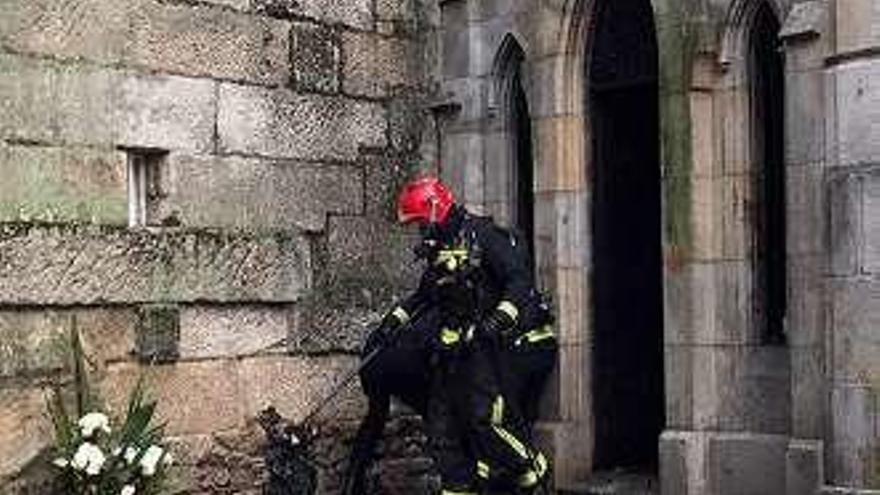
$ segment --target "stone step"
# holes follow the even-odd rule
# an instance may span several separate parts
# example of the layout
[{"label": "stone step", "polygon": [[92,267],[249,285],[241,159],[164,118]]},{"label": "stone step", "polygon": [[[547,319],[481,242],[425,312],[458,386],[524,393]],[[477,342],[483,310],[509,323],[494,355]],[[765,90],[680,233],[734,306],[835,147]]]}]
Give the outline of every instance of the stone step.
[{"label": "stone step", "polygon": [[656,473],[619,470],[615,471],[594,473],[590,480],[581,484],[570,487],[564,491],[559,491],[558,495],[660,495],[659,482]]}]

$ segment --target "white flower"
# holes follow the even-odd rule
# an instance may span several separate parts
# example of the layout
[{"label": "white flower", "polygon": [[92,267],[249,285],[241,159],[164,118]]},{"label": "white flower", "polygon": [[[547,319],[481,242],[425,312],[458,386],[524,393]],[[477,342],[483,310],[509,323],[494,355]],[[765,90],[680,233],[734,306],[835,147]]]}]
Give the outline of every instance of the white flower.
[{"label": "white flower", "polygon": [[138,456],[138,450],[135,448],[130,446],[126,448],[124,456],[127,464],[132,464]]},{"label": "white flower", "polygon": [[136,491],[136,490],[134,486],[129,484],[130,485],[125,485],[122,489],[120,493],[120,495],[134,495]]},{"label": "white flower", "polygon": [[141,459],[140,464],[142,468],[142,473],[146,476],[151,476],[155,474],[157,465],[164,453],[163,449],[152,444],[146,451]]},{"label": "white flower", "polygon": [[72,466],[78,470],[84,470],[89,475],[93,476],[98,475],[106,460],[106,457],[99,447],[90,443],[86,442],[79,447],[72,460]]},{"label": "white flower", "polygon": [[56,466],[60,468],[65,468],[69,466],[69,461],[65,458],[61,457],[63,458],[58,458],[54,459],[52,463]]},{"label": "white flower", "polygon": [[106,433],[110,433],[109,419],[105,414],[98,412],[91,412],[79,419],[78,426],[81,428],[82,434],[85,438],[91,437],[95,431],[100,429]]}]

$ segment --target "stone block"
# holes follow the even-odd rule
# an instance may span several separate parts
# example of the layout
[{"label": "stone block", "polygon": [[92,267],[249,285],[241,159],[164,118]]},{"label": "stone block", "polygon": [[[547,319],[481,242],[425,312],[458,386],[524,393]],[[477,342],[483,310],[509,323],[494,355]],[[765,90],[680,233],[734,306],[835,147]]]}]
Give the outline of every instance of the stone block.
[{"label": "stone block", "polygon": [[830,446],[830,459],[831,467],[830,480],[832,485],[869,487],[876,477],[877,447],[880,442],[880,435],[875,426],[878,414],[877,397],[878,391],[867,386],[837,382],[832,385],[831,394],[831,433],[834,441]]},{"label": "stone block", "polygon": [[[74,120],[67,114],[77,115],[77,110],[81,111],[77,116],[94,132],[91,141],[106,144],[110,142],[110,134],[112,127],[111,106],[99,100],[98,93],[111,87],[106,71],[82,70],[78,79],[69,76],[75,69],[68,69],[67,77],[63,77],[59,67],[50,62],[35,60],[13,55],[1,54],[0,59],[0,108],[4,117],[0,123],[0,136],[7,139],[17,139],[29,141],[50,141],[62,138],[75,142],[76,132],[70,132],[65,123]],[[65,103],[61,101],[62,94],[70,99]],[[94,93],[90,93],[90,88],[96,89]]]},{"label": "stone block", "polygon": [[825,289],[825,282],[827,259],[824,255],[808,255],[804,256],[788,256],[788,282],[787,311],[785,324],[786,336],[788,344],[793,347],[811,347],[820,345],[825,341],[826,321],[830,308]]},{"label": "stone block", "polygon": [[[360,305],[375,307],[384,303],[394,296],[404,287],[409,286],[417,279],[417,270],[422,266],[413,266],[411,248],[416,242],[412,233],[400,228],[389,222],[358,217],[332,217],[329,222],[328,249],[328,266],[332,268],[330,286],[334,292],[355,289],[359,294],[349,294],[349,302],[359,301]],[[354,284],[353,288],[344,286],[348,284]]]},{"label": "stone block", "polygon": [[785,165],[802,165],[818,163],[824,160],[826,152],[825,146],[826,128],[826,98],[825,75],[823,70],[818,69],[806,72],[787,72],[785,76],[785,124]]},{"label": "stone block", "polygon": [[864,260],[862,271],[874,274],[880,274],[880,171],[874,171],[865,177],[864,188],[864,194],[862,202],[862,208],[864,239]]},{"label": "stone block", "polygon": [[723,257],[723,233],[724,227],[730,224],[722,221],[721,204],[722,185],[725,178],[694,176],[690,179],[690,200],[692,239],[692,255],[696,260],[705,261],[717,260]]},{"label": "stone block", "polygon": [[793,440],[789,443],[786,455],[786,495],[818,495],[825,481],[824,470],[824,446],[822,441],[812,440]]},{"label": "stone block", "polygon": [[341,43],[338,33],[328,26],[308,23],[295,23],[291,31],[291,44],[290,60],[293,86],[300,91],[313,92],[335,93],[339,91],[341,74]]},{"label": "stone block", "polygon": [[719,111],[717,117],[721,136],[720,141],[720,156],[722,173],[729,175],[740,175],[752,172],[754,159],[752,152],[748,105],[749,94],[745,85],[738,81],[736,86],[723,90],[718,96],[718,104]]},{"label": "stone block", "polygon": [[664,348],[665,411],[666,428],[677,430],[695,430],[694,417],[694,411],[697,399],[694,395],[694,388],[695,376],[705,371],[694,369],[694,349],[687,345],[667,344]]},{"label": "stone block", "polygon": [[490,22],[476,23],[469,24],[466,29],[461,30],[467,36],[470,52],[468,60],[469,64],[468,71],[469,76],[484,79],[492,78],[494,63],[499,51],[502,41],[509,31],[509,26],[500,19],[496,19]]},{"label": "stone block", "polygon": [[344,93],[351,95],[377,98],[386,97],[399,87],[416,86],[422,81],[421,69],[423,61],[419,47],[415,42],[401,38],[390,38],[372,33],[353,32],[345,31],[342,35],[343,68],[342,76]]},{"label": "stone block", "polygon": [[558,267],[569,268],[581,268],[590,265],[589,250],[584,248],[589,245],[591,239],[588,202],[588,195],[586,191],[559,191],[554,196],[555,209],[554,228],[555,262]]},{"label": "stone block", "polygon": [[388,132],[389,146],[396,155],[390,155],[385,159],[403,160],[402,166],[406,167],[408,173],[423,172],[438,165],[438,148],[442,139],[438,133],[438,128],[442,126],[442,118],[434,118],[430,112],[424,94],[418,90],[410,88],[400,90],[386,103],[388,124]]},{"label": "stone block", "polygon": [[254,12],[282,19],[298,19],[304,17],[319,21],[328,24],[339,24],[361,30],[371,30],[373,21],[372,6],[373,2],[369,0],[356,0],[341,2],[337,0],[250,0],[250,8]]},{"label": "stone block", "polygon": [[220,88],[219,114],[217,119],[220,149],[224,152],[282,158],[352,160],[358,158],[360,147],[382,147],[386,145],[385,137],[386,123],[382,107],[378,104],[316,95],[298,95],[286,91],[222,84]]},{"label": "stone block", "polygon": [[805,167],[785,167],[787,215],[786,224],[786,252],[789,257],[805,255],[815,255],[826,252],[826,237],[827,205],[825,199],[825,171],[823,166],[807,166]]},{"label": "stone block", "polygon": [[872,0],[848,0],[834,3],[836,10],[834,18],[836,23],[836,53],[843,53],[880,47],[880,11]]},{"label": "stone block", "polygon": [[442,50],[442,74],[444,79],[451,79],[465,77],[469,74],[470,60],[470,35],[468,29],[468,7],[466,2],[446,2],[440,5],[441,13],[441,24],[442,28],[440,32]]},{"label": "stone block", "polygon": [[248,9],[250,0],[201,0],[204,2],[210,4],[231,8],[237,10],[243,11]]},{"label": "stone block", "polygon": [[[260,84],[278,84],[286,81],[287,24],[276,20],[246,15],[233,10],[138,0],[126,0],[118,2],[102,2],[91,0],[76,0],[65,2],[11,0],[13,12],[18,12],[9,22],[5,42],[17,51],[68,59],[83,59],[109,64],[145,68],[155,71],[247,81]],[[240,0],[239,5],[229,4],[234,8],[242,8]]]},{"label": "stone block", "polygon": [[[534,8],[527,4],[521,4],[520,10],[516,15],[516,19],[519,24],[529,31],[529,56],[534,60],[553,55],[563,55],[568,48],[566,38],[560,34],[564,31],[561,27],[568,21],[562,9],[551,9],[543,5],[539,8]],[[495,54],[489,54],[490,58]]]},{"label": "stone block", "polygon": [[876,125],[880,118],[880,84],[876,84],[880,77],[880,60],[871,59],[858,61],[837,66],[828,76],[834,78],[834,92],[831,97],[837,110],[837,122],[836,129],[832,129],[835,161],[832,165],[847,166],[880,162],[880,126]]},{"label": "stone block", "polygon": [[440,172],[440,177],[452,190],[457,192],[459,202],[476,212],[481,211],[484,200],[486,178],[482,167],[475,164],[481,164],[484,151],[484,143],[479,133],[469,131],[450,133],[444,136],[443,149],[444,164]]},{"label": "stone block", "polygon": [[[304,302],[298,317],[299,322],[291,333],[287,351],[292,354],[323,355],[334,353],[358,353],[362,350],[370,331],[378,325],[387,310],[392,306],[390,301],[383,307],[369,307],[362,305],[342,306],[346,300],[338,295],[335,285],[328,285],[326,292]],[[345,287],[338,292],[344,292]]]},{"label": "stone block", "polygon": [[140,7],[131,11],[123,21],[127,34],[122,62],[135,67],[145,67],[159,71],[229,80],[245,81],[258,84],[276,85],[285,83],[289,78],[287,60],[289,23],[276,20],[252,16],[225,9],[198,7],[190,5],[127,0]]},{"label": "stone block", "polygon": [[121,78],[115,90],[120,97],[115,103],[116,143],[129,147],[140,147],[207,152],[214,149],[215,115],[216,107],[214,82],[202,79],[192,79],[174,76],[129,76]]},{"label": "stone block", "polygon": [[365,214],[372,218],[385,220],[391,222],[396,222],[396,203],[400,188],[413,170],[415,164],[403,156],[383,155],[365,159],[365,185],[364,189],[365,201]]},{"label": "stone block", "polygon": [[226,302],[261,300],[267,302],[291,302],[297,300],[310,284],[310,254],[304,239],[286,234],[255,235],[201,231],[164,231],[156,232],[82,226],[35,226],[8,224],[0,228],[0,301],[12,305],[77,304],[97,304],[151,301],[211,301]]},{"label": "stone block", "polygon": [[[532,65],[531,78],[529,86],[531,92],[527,95],[529,106],[529,113],[533,119],[558,116],[562,115],[569,109],[570,105],[564,86],[565,78],[561,75],[565,64],[565,58],[561,56],[555,56],[535,61]],[[509,102],[499,102],[498,105],[509,105]]]},{"label": "stone block", "polygon": [[827,192],[829,207],[830,270],[832,275],[841,276],[848,276],[853,275],[858,271],[861,255],[860,251],[863,245],[862,224],[863,180],[858,176],[847,174],[838,174],[828,179]]},{"label": "stone block", "polygon": [[791,349],[791,406],[792,410],[791,423],[791,429],[793,436],[804,438],[821,438],[827,421],[827,381],[825,375],[825,354],[820,347],[801,347]]},{"label": "stone block", "polygon": [[441,115],[445,120],[442,124],[448,132],[455,133],[473,132],[479,126],[483,125],[487,116],[487,110],[490,103],[487,81],[479,78],[462,77],[442,80],[440,94],[445,95],[439,103],[434,101],[434,105],[440,105]]},{"label": "stone block", "polygon": [[784,39],[788,40],[814,37],[822,34],[825,30],[826,7],[819,1],[807,1],[794,5],[789,12],[782,27],[781,27],[779,36]]},{"label": "stone block", "polygon": [[417,0],[376,0],[376,8],[377,30],[384,34],[418,34],[417,30],[432,27],[428,10],[432,7]]},{"label": "stone block", "polygon": [[513,0],[486,0],[469,6],[469,20],[473,22],[484,22],[499,18],[509,18],[514,15],[517,11],[523,8],[517,9],[517,3]]},{"label": "stone block", "polygon": [[[243,356],[266,352],[283,352],[287,347],[283,342],[294,329],[298,320],[295,316],[291,307],[284,305],[275,306],[257,305],[215,306],[195,305],[183,307],[180,313],[180,332],[179,351],[181,359],[194,359],[217,358],[227,356]],[[280,344],[270,349],[273,344]]]},{"label": "stone block", "polygon": [[578,490],[578,481],[586,479],[589,474],[589,468],[593,463],[592,441],[589,424],[586,420],[582,422],[567,421],[561,422],[538,422],[535,433],[537,443],[545,447],[552,466],[554,488],[562,493],[566,490]]},{"label": "stone block", "polygon": [[[282,416],[296,422],[301,421],[318,406],[321,401],[357,364],[357,358],[350,356],[326,356],[324,357],[273,357],[249,358],[241,361],[238,386],[242,392],[242,401],[246,418],[253,418],[265,407],[273,404]],[[322,410],[318,417],[333,417],[335,421],[359,418],[365,405],[363,396],[355,380],[342,389],[341,393]]]},{"label": "stone block", "polygon": [[760,342],[760,338],[752,320],[752,272],[751,263],[747,261],[729,261],[730,262],[694,263],[686,265],[674,275],[667,274],[664,293],[666,312],[665,317],[666,339],[667,343],[708,345],[719,344],[752,344]]},{"label": "stone block", "polygon": [[163,304],[149,304],[141,306],[138,310],[138,321],[136,333],[136,353],[141,362],[152,364],[168,363],[177,360],[180,354],[179,346],[180,336],[180,309],[177,305]]},{"label": "stone block", "polygon": [[710,493],[721,495],[777,495],[786,493],[786,455],[788,444],[788,436],[745,434],[722,434],[714,435],[709,439],[707,463]]},{"label": "stone block", "polygon": [[117,151],[80,148],[62,148],[35,146],[8,146],[0,143],[0,174],[5,178],[0,185],[0,220],[9,221],[80,222],[126,224],[128,213],[126,162],[125,154]]},{"label": "stone block", "polygon": [[[805,36],[801,38],[792,38],[784,40],[785,60],[785,67],[786,73],[807,72],[822,70],[825,66],[825,61],[831,50],[831,41],[828,36],[812,37]],[[827,106],[824,102],[823,105],[827,112]],[[806,3],[817,3],[815,2],[803,2]]]},{"label": "stone block", "polygon": [[0,444],[0,479],[16,473],[39,455],[42,450],[51,446],[53,427],[46,413],[45,391],[37,389],[0,388],[0,408],[3,412],[0,416],[0,438],[4,439]]},{"label": "stone block", "polygon": [[116,63],[122,60],[125,52],[129,23],[131,15],[151,3],[145,0],[128,0],[117,2],[105,2],[90,0],[74,0],[66,2],[58,2],[50,0],[6,0],[4,4],[4,19],[0,27],[0,37],[5,45],[17,52],[37,54],[66,59],[81,58],[102,63]]},{"label": "stone block", "polygon": [[836,380],[864,383],[870,383],[880,379],[880,342],[877,338],[877,330],[880,326],[880,282],[874,279],[842,279],[829,283],[829,292],[832,302],[832,317],[834,360],[834,375]]},{"label": "stone block", "polygon": [[49,142],[62,142],[66,144],[115,145],[171,149],[213,150],[215,102],[213,82],[172,76],[138,76],[122,71],[89,66],[63,65],[50,61],[30,59],[13,55],[0,56],[0,65],[9,76],[0,78],[0,102],[4,115],[15,116],[0,123],[0,136],[15,140]]},{"label": "stone block", "polygon": [[135,317],[132,310],[125,308],[87,308],[89,309],[19,310],[8,310],[0,312],[0,377],[10,378],[21,377],[45,377],[69,368],[71,357],[71,331],[75,329],[79,331],[83,348],[91,364],[102,370],[110,362],[126,359],[134,346]]},{"label": "stone block", "polygon": [[168,160],[168,175],[163,179],[162,189],[165,194],[159,202],[158,213],[159,218],[176,218],[182,225],[202,227],[232,227],[257,231],[267,229],[288,229],[292,226],[311,231],[324,230],[328,214],[357,214],[363,211],[363,171],[359,167],[347,165],[333,165],[229,156],[223,157],[171,153]]},{"label": "stone block", "polygon": [[582,370],[591,369],[591,346],[584,344],[563,344],[559,346],[558,361],[559,372],[555,390],[551,388],[548,392],[557,396],[558,412],[550,417],[564,421],[582,421],[591,416],[592,406],[592,396],[590,388],[589,378]]},{"label": "stone block", "polygon": [[589,276],[587,269],[583,267],[555,267],[555,284],[548,287],[554,300],[556,318],[556,330],[561,343],[575,345],[586,345],[590,340],[589,330],[585,326],[590,319],[589,293],[590,289]]},{"label": "stone block", "polygon": [[727,347],[694,347],[693,352],[695,380],[693,388],[695,429],[704,430],[782,434],[789,431],[791,403],[789,354],[785,348],[770,346],[731,346]]},{"label": "stone block", "polygon": [[206,434],[244,427],[244,407],[241,390],[237,378],[238,365],[235,361],[211,360],[194,362],[180,362],[171,366],[143,367],[129,363],[120,363],[109,366],[106,377],[97,385],[111,412],[121,413],[127,405],[131,392],[143,376],[146,396],[157,401],[156,423],[166,423],[166,435]]},{"label": "stone block", "polygon": [[688,491],[689,484],[688,465],[691,460],[689,453],[689,443],[686,437],[677,432],[667,430],[662,433],[659,442],[659,453],[661,494],[687,495],[694,492]]},{"label": "stone block", "polygon": [[539,192],[580,190],[586,187],[588,169],[584,165],[588,145],[584,137],[584,120],[573,115],[533,120],[532,132],[534,145],[533,158],[536,165],[535,188]]},{"label": "stone block", "polygon": [[754,221],[752,217],[755,199],[757,181],[755,177],[750,174],[725,176],[719,179],[719,202],[716,209],[721,226],[721,257],[726,260],[744,260],[749,258],[751,254],[754,233],[752,227]]},{"label": "stone block", "polygon": [[715,98],[711,93],[703,91],[693,91],[689,98],[690,102],[690,117],[693,121],[690,130],[692,161],[692,169],[691,173],[695,178],[706,179],[715,177],[721,174],[721,162],[718,158],[719,152],[717,139],[716,124]]}]

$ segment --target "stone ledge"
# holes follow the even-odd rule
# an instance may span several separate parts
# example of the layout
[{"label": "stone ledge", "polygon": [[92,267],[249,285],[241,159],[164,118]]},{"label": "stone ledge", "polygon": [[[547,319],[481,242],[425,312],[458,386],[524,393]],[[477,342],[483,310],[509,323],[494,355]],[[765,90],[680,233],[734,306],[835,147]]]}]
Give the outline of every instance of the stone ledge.
[{"label": "stone ledge", "polygon": [[35,225],[17,224],[0,224],[0,304],[17,305],[136,303],[154,301],[181,302],[205,301],[228,302],[294,302],[311,286],[310,252],[306,239],[291,233],[259,234],[213,231],[157,231],[75,225]]}]

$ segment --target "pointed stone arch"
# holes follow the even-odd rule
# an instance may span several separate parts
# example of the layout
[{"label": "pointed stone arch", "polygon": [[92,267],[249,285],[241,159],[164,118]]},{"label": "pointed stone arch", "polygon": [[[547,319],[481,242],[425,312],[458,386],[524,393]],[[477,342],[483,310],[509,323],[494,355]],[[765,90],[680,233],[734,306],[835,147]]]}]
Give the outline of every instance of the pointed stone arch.
[{"label": "pointed stone arch", "polygon": [[507,33],[502,40],[496,53],[493,64],[490,101],[497,122],[494,137],[497,141],[495,156],[487,157],[486,187],[487,209],[500,223],[517,227],[529,242],[530,250],[534,255],[534,161],[532,151],[532,118],[529,105],[530,83],[526,55],[521,43],[513,33]]}]

